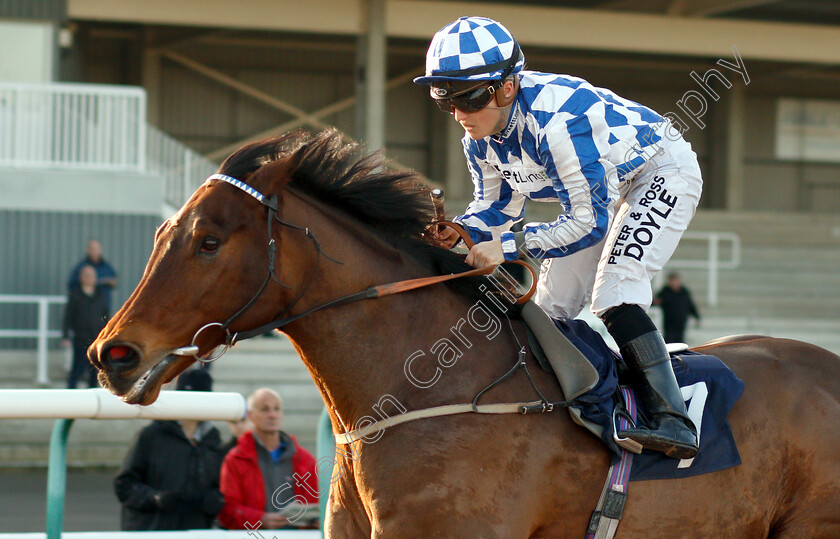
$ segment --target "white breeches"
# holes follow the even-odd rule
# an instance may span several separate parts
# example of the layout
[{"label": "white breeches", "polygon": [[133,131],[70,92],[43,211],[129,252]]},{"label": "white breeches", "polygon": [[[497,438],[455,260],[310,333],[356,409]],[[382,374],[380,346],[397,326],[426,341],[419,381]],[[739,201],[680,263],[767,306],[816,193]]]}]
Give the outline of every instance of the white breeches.
[{"label": "white breeches", "polygon": [[591,299],[593,313],[600,318],[610,308],[623,304],[637,304],[647,311],[652,301],[651,280],[670,258],[694,214],[699,201],[702,185],[701,173],[696,156],[689,143],[680,138],[674,142],[663,137],[660,152],[652,158],[627,186],[619,186],[622,197],[614,206],[614,215],[606,237],[598,244],[564,257],[547,259],[542,266],[535,300],[551,317],[576,317]]}]

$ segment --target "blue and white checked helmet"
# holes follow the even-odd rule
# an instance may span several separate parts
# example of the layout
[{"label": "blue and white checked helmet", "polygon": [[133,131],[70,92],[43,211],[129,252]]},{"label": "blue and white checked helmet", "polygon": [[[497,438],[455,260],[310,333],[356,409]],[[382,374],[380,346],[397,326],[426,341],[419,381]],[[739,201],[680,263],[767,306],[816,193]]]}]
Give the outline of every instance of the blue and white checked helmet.
[{"label": "blue and white checked helmet", "polygon": [[512,35],[502,24],[484,17],[462,17],[438,31],[433,38],[427,53],[425,76],[413,79],[416,84],[427,85],[443,81],[492,80],[499,80],[524,69],[524,56]]}]

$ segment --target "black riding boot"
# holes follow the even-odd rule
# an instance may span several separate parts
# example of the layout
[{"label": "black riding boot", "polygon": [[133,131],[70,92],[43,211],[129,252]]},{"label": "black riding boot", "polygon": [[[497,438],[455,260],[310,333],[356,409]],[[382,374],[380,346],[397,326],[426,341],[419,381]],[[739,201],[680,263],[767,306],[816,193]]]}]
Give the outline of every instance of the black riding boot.
[{"label": "black riding boot", "polygon": [[636,388],[649,413],[649,424],[619,432],[619,436],[632,439],[647,449],[661,452],[672,458],[683,459],[693,458],[699,452],[695,427],[687,415],[685,404],[678,386],[664,341],[658,331],[653,331],[635,338],[620,348],[620,352],[630,370],[640,378]]},{"label": "black riding boot", "polygon": [[603,316],[603,320],[616,342],[629,369],[639,380],[635,387],[647,409],[650,417],[647,425],[640,425],[635,428],[619,432],[619,436],[632,439],[647,449],[662,452],[671,457],[681,459],[694,457],[698,450],[696,431],[693,424],[687,417],[685,403],[676,381],[664,341],[646,312],[639,305],[623,304],[607,311]]}]

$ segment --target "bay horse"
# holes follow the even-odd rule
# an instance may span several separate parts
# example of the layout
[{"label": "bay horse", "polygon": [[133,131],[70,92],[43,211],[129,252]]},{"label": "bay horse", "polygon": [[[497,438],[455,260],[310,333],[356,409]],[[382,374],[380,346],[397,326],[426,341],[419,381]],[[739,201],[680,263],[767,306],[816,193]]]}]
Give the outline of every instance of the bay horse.
[{"label": "bay horse", "polygon": [[[469,269],[458,256],[423,240],[423,232],[434,219],[433,203],[409,172],[384,171],[380,157],[363,155],[332,130],[310,137],[294,133],[250,144],[230,155],[218,172],[243,184],[208,180],[156,233],[153,251],[139,285],[89,349],[89,359],[99,370],[99,382],[129,402],[146,405],[157,399],[161,386],[237,332],[246,332],[285,316],[282,331],[290,338],[320,391],[336,431],[344,433],[378,417],[467,401],[508,371],[524,338],[522,322],[507,315],[486,296],[486,277],[472,277],[373,300],[346,302],[336,300],[380,284]],[[337,456],[325,525],[329,537],[442,537],[559,538],[583,536],[601,490],[611,455],[598,439],[558,414],[502,415],[461,414],[399,424]],[[621,537],[840,538],[840,358],[822,348],[791,340],[749,336],[697,348],[720,357],[746,384],[746,391],[729,416],[743,462],[736,467],[687,479],[633,482],[619,531]],[[532,385],[521,371],[487,393],[488,402],[517,402],[534,398]],[[537,367],[529,354],[526,360],[535,384],[551,401],[563,399],[557,379]]]}]

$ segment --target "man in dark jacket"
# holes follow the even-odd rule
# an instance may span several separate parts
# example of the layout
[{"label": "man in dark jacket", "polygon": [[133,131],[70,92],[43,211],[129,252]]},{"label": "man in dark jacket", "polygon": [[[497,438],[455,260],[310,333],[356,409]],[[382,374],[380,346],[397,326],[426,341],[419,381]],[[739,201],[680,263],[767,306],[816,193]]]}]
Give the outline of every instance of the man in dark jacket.
[{"label": "man in dark jacket", "polygon": [[663,314],[663,330],[665,343],[685,343],[685,331],[689,316],[693,316],[699,323],[700,315],[688,289],[683,286],[680,277],[677,273],[671,273],[668,277],[667,284],[658,292],[653,304],[661,307]]},{"label": "man in dark jacket", "polygon": [[71,270],[68,285],[68,291],[72,291],[80,286],[80,271],[83,266],[88,265],[93,267],[96,273],[97,277],[95,284],[104,297],[109,310],[111,309],[111,295],[116,285],[117,273],[113,266],[102,257],[102,246],[98,239],[90,239],[87,245],[86,256]]},{"label": "man in dark jacket", "polygon": [[[224,504],[224,498],[219,489],[219,475],[224,456],[219,431],[208,421],[155,421],[143,428],[126,458],[124,464],[114,481],[115,492],[122,505],[122,530],[127,531],[143,531],[209,529]],[[211,391],[212,380],[204,368],[185,371],[178,380],[176,389]]]},{"label": "man in dark jacket", "polygon": [[71,345],[70,337],[72,332],[72,341],[73,357],[67,384],[68,389],[76,389],[79,379],[83,378],[87,380],[89,387],[97,387],[96,370],[88,361],[86,353],[88,347],[96,338],[106,323],[109,315],[107,301],[102,291],[97,288],[97,276],[95,268],[89,265],[83,265],[79,271],[80,286],[70,291],[63,324],[63,339],[62,344],[66,347]]}]

